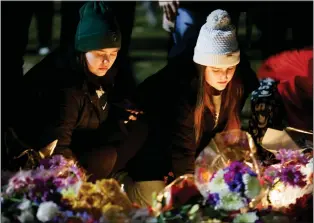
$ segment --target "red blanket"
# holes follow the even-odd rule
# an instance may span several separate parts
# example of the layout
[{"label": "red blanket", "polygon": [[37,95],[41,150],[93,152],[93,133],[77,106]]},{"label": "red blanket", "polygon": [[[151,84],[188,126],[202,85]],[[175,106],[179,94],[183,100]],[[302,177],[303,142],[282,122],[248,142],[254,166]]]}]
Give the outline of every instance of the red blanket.
[{"label": "red blanket", "polygon": [[278,87],[279,94],[281,95],[287,114],[287,120],[290,126],[307,130],[313,130],[313,47],[307,49],[286,51],[269,58],[264,62],[258,71],[258,77],[261,79],[269,77],[279,82]]}]

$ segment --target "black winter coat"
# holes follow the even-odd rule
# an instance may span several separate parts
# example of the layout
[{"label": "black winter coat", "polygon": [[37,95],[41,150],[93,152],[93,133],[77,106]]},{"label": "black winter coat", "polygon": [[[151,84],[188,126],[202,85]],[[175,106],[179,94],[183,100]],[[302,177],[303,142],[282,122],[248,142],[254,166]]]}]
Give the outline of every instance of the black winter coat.
[{"label": "black winter coat", "polygon": [[[113,81],[116,71],[115,63],[104,77],[100,78],[93,77],[93,75],[86,75],[82,68],[78,64],[76,54],[71,48],[68,52],[63,52],[57,50],[46,57],[29,71],[24,77],[21,92],[21,97],[20,104],[15,108],[16,116],[14,127],[20,139],[25,142],[33,148],[40,149],[56,139],[58,139],[58,143],[55,151],[58,153],[65,153],[70,155],[71,151],[78,152],[83,149],[94,148],[105,144],[118,142],[124,137],[118,121],[115,117],[110,100],[110,94],[114,86]],[[103,109],[97,96],[96,91],[101,85],[104,90],[107,102]]]}]

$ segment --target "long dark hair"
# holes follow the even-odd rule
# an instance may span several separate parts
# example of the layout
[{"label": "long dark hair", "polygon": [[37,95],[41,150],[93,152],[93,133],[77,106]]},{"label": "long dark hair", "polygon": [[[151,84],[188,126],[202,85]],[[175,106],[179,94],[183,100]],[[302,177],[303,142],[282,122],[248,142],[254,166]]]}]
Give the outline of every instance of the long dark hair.
[{"label": "long dark hair", "polygon": [[77,67],[80,71],[85,73],[86,74],[90,73],[89,72],[89,71],[88,67],[85,53],[83,52],[76,51],[75,55],[76,59],[76,63]]},{"label": "long dark hair", "polygon": [[[196,107],[194,113],[194,120],[195,138],[197,143],[199,142],[202,135],[203,130],[204,126],[204,113],[206,109],[209,109],[212,114],[215,114],[215,108],[212,101],[213,89],[205,80],[205,71],[206,67],[201,65],[197,65],[196,64],[199,76],[197,97]],[[232,79],[228,84],[226,88],[222,92],[221,97],[223,101],[221,104],[221,109],[228,112],[228,120],[225,129],[231,126],[232,122],[240,123],[239,116],[239,112],[237,108],[236,109],[237,102],[242,96],[243,92],[243,88],[237,74],[239,69],[237,68],[234,75]]]}]

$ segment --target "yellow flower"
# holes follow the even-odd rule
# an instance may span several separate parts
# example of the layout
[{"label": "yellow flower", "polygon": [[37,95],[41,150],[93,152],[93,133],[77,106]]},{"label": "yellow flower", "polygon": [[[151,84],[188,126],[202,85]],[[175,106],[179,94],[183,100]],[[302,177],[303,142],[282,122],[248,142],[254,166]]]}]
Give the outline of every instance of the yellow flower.
[{"label": "yellow flower", "polygon": [[83,182],[80,189],[79,194],[91,194],[99,191],[98,190],[98,189],[96,185],[92,183],[88,182]]},{"label": "yellow flower", "polygon": [[104,179],[100,181],[95,182],[97,183],[96,184],[103,194],[107,195],[111,203],[115,205],[121,206],[125,212],[129,212],[132,208],[132,204],[131,202],[124,192],[123,193],[117,181],[113,179]]}]

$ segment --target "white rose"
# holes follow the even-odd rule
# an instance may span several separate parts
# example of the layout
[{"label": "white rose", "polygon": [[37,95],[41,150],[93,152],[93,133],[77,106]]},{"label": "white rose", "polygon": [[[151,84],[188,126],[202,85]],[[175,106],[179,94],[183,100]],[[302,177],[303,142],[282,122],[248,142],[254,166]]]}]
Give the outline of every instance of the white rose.
[{"label": "white rose", "polygon": [[37,214],[36,216],[39,221],[43,222],[47,222],[51,220],[57,215],[58,211],[58,207],[54,202],[48,201],[50,202],[45,202],[41,203],[38,209]]},{"label": "white rose", "polygon": [[31,208],[31,201],[26,199],[25,199],[22,201],[23,202],[18,205],[18,209],[22,210],[23,211],[28,209]]},{"label": "white rose", "polygon": [[22,213],[17,217],[20,222],[23,223],[30,223],[34,222],[34,217],[32,212],[29,208],[28,210],[22,211]]}]

